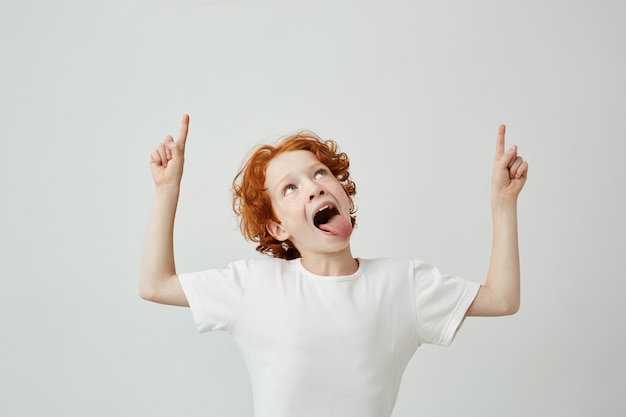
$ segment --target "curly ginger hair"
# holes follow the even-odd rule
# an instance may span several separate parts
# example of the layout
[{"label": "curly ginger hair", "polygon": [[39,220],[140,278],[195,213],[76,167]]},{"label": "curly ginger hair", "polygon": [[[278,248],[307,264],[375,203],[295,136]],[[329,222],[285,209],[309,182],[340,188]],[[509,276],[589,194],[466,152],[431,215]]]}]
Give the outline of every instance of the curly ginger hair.
[{"label": "curly ginger hair", "polygon": [[[295,134],[285,137],[274,145],[260,145],[252,150],[251,154],[233,180],[233,195],[232,206],[234,211],[239,218],[239,226],[245,238],[250,241],[258,243],[256,250],[276,258],[289,259],[294,259],[302,257],[297,248],[288,240],[284,242],[279,241],[270,235],[266,228],[269,221],[280,222],[274,214],[269,196],[265,187],[266,171],[271,160],[276,156],[282,153],[300,150],[306,150],[312,152],[320,162],[326,165],[342,186],[349,198],[351,203],[353,203],[352,197],[356,194],[356,184],[350,179],[349,166],[349,159],[346,153],[340,151],[336,142],[322,139],[314,133],[309,131],[302,131]],[[354,205],[352,204],[351,217],[352,226],[356,226],[356,219]]]}]

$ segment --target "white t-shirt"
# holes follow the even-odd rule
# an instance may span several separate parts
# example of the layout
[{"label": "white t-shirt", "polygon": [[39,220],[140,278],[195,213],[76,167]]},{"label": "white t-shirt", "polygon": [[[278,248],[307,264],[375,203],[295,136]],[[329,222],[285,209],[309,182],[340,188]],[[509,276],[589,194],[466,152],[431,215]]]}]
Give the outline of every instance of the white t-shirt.
[{"label": "white t-shirt", "polygon": [[236,261],[226,268],[179,275],[199,332],[223,330],[231,333],[242,351],[251,379],[256,417],[388,417],[395,404],[402,375],[410,358],[421,343],[432,343],[446,346],[450,345],[480,285],[454,276],[444,276],[435,268],[423,262],[388,259],[359,259],[359,269],[351,276],[320,276],[307,271],[298,259],[289,261],[271,258]]}]

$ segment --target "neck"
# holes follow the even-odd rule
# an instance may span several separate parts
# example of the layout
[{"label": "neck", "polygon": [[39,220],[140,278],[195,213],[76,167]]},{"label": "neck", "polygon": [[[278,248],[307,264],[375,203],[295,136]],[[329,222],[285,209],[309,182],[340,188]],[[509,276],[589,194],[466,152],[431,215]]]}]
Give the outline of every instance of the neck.
[{"label": "neck", "polygon": [[301,262],[304,268],[317,275],[328,276],[341,276],[350,275],[356,272],[359,265],[357,260],[353,258],[349,246],[347,248],[341,251],[332,253],[310,254],[302,254]]}]

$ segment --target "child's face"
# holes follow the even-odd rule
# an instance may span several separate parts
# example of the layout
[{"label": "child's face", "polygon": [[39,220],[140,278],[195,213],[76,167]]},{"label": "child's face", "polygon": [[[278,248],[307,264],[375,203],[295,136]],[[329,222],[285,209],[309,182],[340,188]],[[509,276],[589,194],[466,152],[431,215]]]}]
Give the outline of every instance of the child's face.
[{"label": "child's face", "polygon": [[266,172],[265,186],[269,195],[273,210],[279,222],[269,222],[267,226],[268,232],[279,241],[290,240],[305,258],[306,254],[335,252],[344,249],[348,246],[352,228],[350,217],[351,202],[344,189],[327,167],[319,161],[313,153],[305,150],[280,153],[269,162]]}]

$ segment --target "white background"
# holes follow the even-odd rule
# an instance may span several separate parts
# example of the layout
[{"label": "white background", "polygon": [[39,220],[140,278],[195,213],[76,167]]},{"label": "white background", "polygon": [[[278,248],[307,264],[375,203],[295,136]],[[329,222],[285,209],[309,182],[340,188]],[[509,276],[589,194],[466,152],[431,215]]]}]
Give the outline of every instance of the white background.
[{"label": "white background", "polygon": [[358,191],[358,228],[353,237],[353,254],[362,257],[422,258],[444,270],[482,283],[488,264],[491,238],[489,188],[497,124],[508,124],[507,144],[516,143],[530,164],[529,179],[519,201],[523,294],[521,313],[508,318],[468,319],[451,348],[420,347],[406,371],[394,416],[617,416],[625,414],[626,244],[626,176],[624,169],[626,130],[626,4],[621,1],[414,1],[136,0],[107,2],[2,0],[0,11],[1,260],[0,265],[0,414],[8,416],[252,416],[251,394],[246,369],[236,345],[226,333],[197,335],[189,310],[142,302],[137,294],[137,279],[153,191],[147,156],[165,134],[176,134],[182,113],[192,115],[186,167],[176,227],[176,258],[179,272],[224,266],[230,261],[256,254],[240,235],[230,208],[230,183],[249,148],[304,128],[336,140],[350,156]]}]

